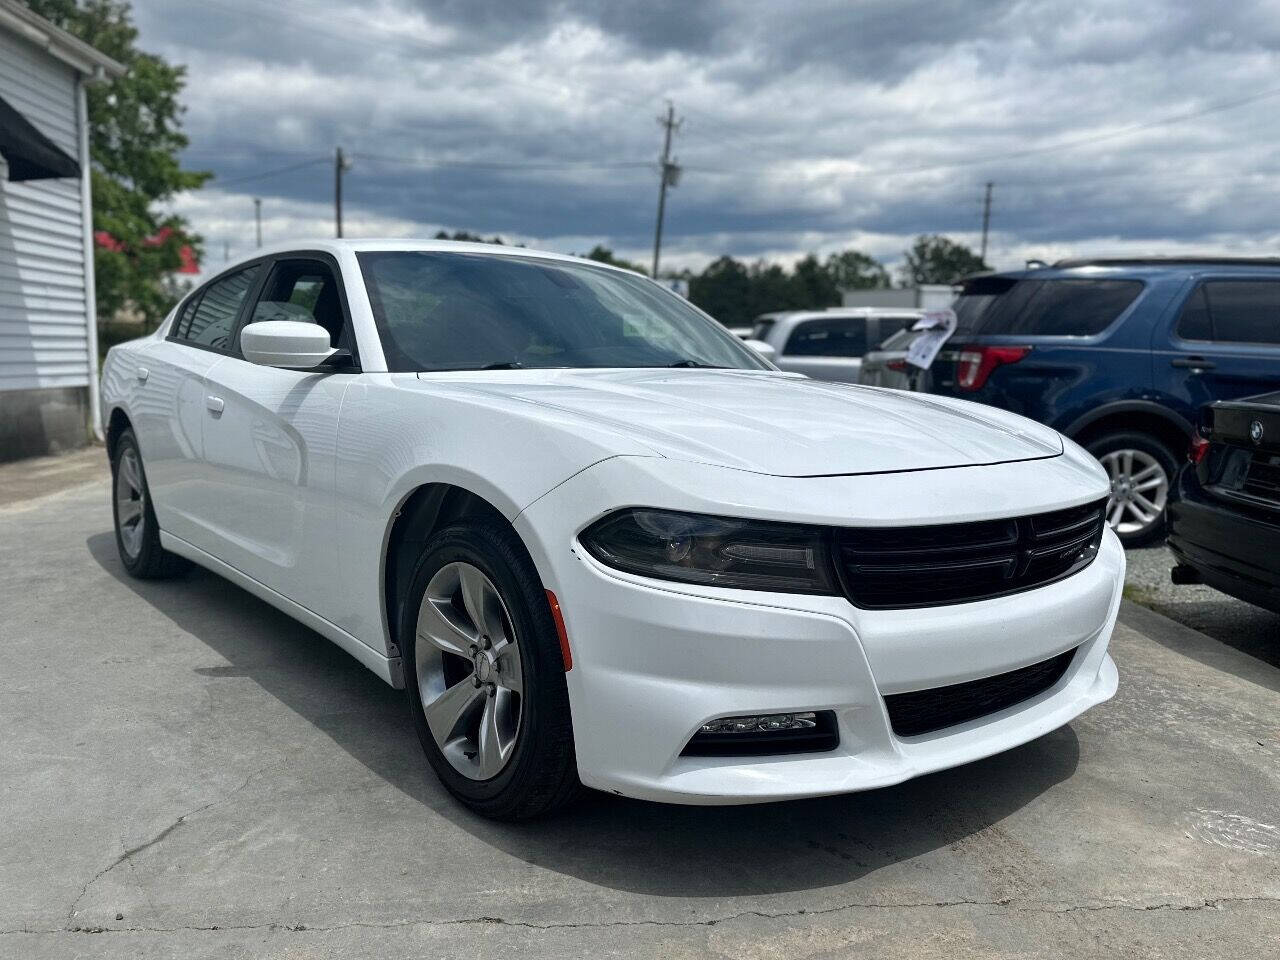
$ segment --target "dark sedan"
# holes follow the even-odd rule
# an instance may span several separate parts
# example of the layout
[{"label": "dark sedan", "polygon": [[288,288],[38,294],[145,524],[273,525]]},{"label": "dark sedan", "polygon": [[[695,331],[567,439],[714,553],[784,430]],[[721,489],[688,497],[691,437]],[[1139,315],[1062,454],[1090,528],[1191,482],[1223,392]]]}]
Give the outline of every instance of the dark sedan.
[{"label": "dark sedan", "polygon": [[1205,408],[1200,434],[1193,443],[1189,464],[1180,472],[1168,506],[1169,533],[1168,542],[1177,562],[1172,572],[1174,583],[1202,582],[1238,598],[1280,613],[1280,392],[1242,400],[1218,402]]}]

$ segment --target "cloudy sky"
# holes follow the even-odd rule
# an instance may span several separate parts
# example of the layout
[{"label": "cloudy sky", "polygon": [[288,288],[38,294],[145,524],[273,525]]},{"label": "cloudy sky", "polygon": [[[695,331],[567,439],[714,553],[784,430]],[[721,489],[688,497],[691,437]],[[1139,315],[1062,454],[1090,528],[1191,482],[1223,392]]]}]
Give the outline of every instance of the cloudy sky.
[{"label": "cloudy sky", "polygon": [[1273,156],[1280,127],[1280,0],[1218,4],[1180,0],[740,0],[374,0],[361,4],[322,0],[134,0],[141,45],[189,67],[186,165],[216,172],[209,186],[176,202],[205,238],[208,263],[249,251],[254,241],[252,197],[262,197],[265,240],[332,234],[333,150],[340,143],[355,161],[345,180],[347,236],[424,236],[442,227],[496,234],[547,249],[582,252],[598,242],[647,263],[652,242],[662,132],[655,119],[669,97],[684,120],[673,143],[684,177],[669,198],[663,266],[699,268],[718,254],[782,259],[855,247],[894,263],[913,234],[939,231],[977,246],[984,183],[995,183],[990,261],[999,266],[1076,254],[1207,251],[1274,254],[1280,241],[1280,159]]}]

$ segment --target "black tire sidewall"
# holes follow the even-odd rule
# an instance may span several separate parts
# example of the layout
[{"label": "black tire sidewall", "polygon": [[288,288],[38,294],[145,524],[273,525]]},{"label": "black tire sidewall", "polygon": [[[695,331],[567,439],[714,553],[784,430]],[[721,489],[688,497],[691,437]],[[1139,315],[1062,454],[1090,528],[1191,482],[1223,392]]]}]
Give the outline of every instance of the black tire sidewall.
[{"label": "black tire sidewall", "polygon": [[[513,531],[493,521],[479,521],[451,526],[431,537],[417,563],[400,617],[399,636],[407,698],[413,722],[430,764],[448,789],[470,806],[491,816],[510,817],[515,813],[547,764],[559,762],[555,747],[568,735],[567,690],[559,644],[540,579]],[[513,756],[499,774],[487,781],[475,781],[456,771],[437,745],[425,718],[416,675],[416,624],[419,607],[431,577],[444,565],[458,561],[470,563],[486,574],[500,591],[519,642],[524,686],[519,733]]]},{"label": "black tire sidewall", "polygon": [[[1168,489],[1172,491],[1179,466],[1176,456],[1164,442],[1149,434],[1138,432],[1118,432],[1104,435],[1088,442],[1084,448],[1098,460],[1109,452],[1121,449],[1136,449],[1148,453],[1160,463],[1167,473]],[[1166,518],[1163,514],[1151,527],[1141,533],[1117,534],[1124,546],[1137,546],[1152,543],[1165,537]]]},{"label": "black tire sidewall", "polygon": [[[157,528],[139,446],[132,430],[127,428],[118,438],[113,449],[112,466],[112,501],[113,525],[119,556],[127,571],[138,576],[150,567],[150,562],[160,549]],[[132,449],[137,457],[139,472],[139,481],[142,485],[144,496],[144,517],[145,529],[141,546],[136,557],[130,558],[124,546],[120,529],[117,492],[120,481],[119,465],[127,449]]]}]

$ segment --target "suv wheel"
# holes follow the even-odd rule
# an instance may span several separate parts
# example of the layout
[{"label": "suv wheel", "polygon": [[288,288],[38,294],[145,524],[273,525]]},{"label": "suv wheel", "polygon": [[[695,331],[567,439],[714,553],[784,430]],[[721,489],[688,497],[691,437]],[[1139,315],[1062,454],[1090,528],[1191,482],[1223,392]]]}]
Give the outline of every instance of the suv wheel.
[{"label": "suv wheel", "polygon": [[1141,433],[1115,433],[1103,436],[1089,443],[1086,449],[1098,459],[1110,477],[1111,488],[1107,511],[1108,522],[1126,548],[1149,543],[1162,538],[1165,528],[1165,508],[1171,483],[1177,469],[1177,459],[1165,444],[1150,435]]}]

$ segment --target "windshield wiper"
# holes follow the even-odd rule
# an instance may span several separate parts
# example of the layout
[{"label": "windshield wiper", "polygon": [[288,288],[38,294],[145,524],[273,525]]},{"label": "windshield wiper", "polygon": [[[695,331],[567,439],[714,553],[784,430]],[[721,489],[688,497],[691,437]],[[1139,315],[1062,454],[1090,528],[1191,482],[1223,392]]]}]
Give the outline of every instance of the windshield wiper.
[{"label": "windshield wiper", "polygon": [[487,364],[478,368],[481,370],[503,370],[524,369],[523,365],[518,361],[512,360],[510,361],[503,361]]},{"label": "windshield wiper", "polygon": [[722,365],[710,364],[694,359],[682,359],[666,365],[671,368],[691,368],[714,369],[729,369]]}]

